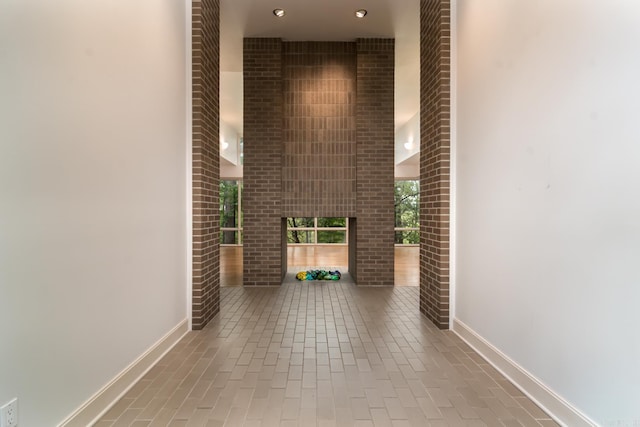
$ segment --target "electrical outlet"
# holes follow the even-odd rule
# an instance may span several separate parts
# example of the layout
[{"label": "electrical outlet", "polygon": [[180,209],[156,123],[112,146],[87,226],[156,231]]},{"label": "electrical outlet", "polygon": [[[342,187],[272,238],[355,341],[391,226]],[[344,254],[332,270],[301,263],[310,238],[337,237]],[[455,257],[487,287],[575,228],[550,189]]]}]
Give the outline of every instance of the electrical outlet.
[{"label": "electrical outlet", "polygon": [[18,402],[17,398],[15,398],[0,408],[0,427],[18,427]]}]

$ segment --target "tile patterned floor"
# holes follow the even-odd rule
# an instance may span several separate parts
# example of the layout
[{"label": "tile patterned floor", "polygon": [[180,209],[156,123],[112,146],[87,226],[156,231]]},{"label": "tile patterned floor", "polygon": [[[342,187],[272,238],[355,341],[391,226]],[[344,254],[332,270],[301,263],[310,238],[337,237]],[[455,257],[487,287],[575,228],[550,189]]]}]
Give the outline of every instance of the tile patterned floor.
[{"label": "tile patterned floor", "polygon": [[419,314],[417,306],[419,288],[412,287],[380,288],[357,288],[346,276],[339,282],[297,283],[290,274],[281,288],[222,288],[221,314],[203,331],[191,332],[169,353],[98,422],[97,426],[451,426],[558,426],[549,417],[451,332],[437,330]]}]

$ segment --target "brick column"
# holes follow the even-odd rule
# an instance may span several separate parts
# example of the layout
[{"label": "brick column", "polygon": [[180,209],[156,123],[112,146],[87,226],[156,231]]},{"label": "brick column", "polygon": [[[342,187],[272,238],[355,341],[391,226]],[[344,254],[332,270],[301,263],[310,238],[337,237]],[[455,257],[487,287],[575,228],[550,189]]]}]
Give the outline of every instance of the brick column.
[{"label": "brick column", "polygon": [[420,311],[441,329],[449,329],[449,238],[450,176],[450,23],[451,9],[449,0],[421,0],[420,30],[421,42],[421,115],[420,192]]},{"label": "brick column", "polygon": [[358,285],[373,286],[394,285],[394,77],[395,64],[394,51],[395,40],[391,39],[358,39],[357,44],[357,115],[356,124],[357,154],[357,242],[349,242],[356,245],[355,251],[356,275]]},{"label": "brick column", "polygon": [[282,226],[281,212],[282,198],[281,190],[283,109],[282,88],[282,43],[280,39],[264,38],[250,38],[244,40],[244,172],[243,203],[244,209],[243,262],[244,286],[280,285],[286,271],[283,267]]},{"label": "brick column", "polygon": [[194,330],[202,329],[219,311],[220,300],[219,247],[219,12],[219,0],[192,0],[192,69],[193,111],[193,169],[192,173],[193,187],[193,265],[192,326]]}]

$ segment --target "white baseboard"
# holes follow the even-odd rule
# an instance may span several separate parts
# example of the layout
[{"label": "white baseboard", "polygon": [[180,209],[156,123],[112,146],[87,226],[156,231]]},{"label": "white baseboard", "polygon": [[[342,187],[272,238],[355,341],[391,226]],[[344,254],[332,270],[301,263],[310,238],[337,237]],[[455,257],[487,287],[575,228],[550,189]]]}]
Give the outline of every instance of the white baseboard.
[{"label": "white baseboard", "polygon": [[453,319],[453,330],[457,335],[477,352],[512,383],[546,412],[557,422],[563,426],[578,427],[598,427],[597,423],[590,419],[535,377],[500,351],[460,320]]},{"label": "white baseboard", "polygon": [[84,427],[93,425],[136,383],[169,351],[173,348],[188,331],[188,320],[184,319],[176,326],[113,379],[62,422],[57,427]]}]

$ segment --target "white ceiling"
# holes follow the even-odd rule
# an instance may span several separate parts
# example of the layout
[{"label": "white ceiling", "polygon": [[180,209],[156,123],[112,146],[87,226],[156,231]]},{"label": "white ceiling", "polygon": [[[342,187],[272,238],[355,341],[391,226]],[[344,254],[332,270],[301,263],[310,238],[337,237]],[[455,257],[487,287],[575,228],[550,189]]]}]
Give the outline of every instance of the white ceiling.
[{"label": "white ceiling", "polygon": [[[320,1],[304,0],[221,0],[220,69],[221,73],[220,118],[242,134],[242,37],[278,37],[288,41],[341,41],[372,37],[396,38],[395,111],[396,129],[408,121],[419,110],[419,0],[324,0]],[[278,19],[271,12],[276,8],[286,9],[286,17]],[[369,12],[364,19],[355,19],[354,12],[359,9],[365,9]]]}]

